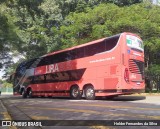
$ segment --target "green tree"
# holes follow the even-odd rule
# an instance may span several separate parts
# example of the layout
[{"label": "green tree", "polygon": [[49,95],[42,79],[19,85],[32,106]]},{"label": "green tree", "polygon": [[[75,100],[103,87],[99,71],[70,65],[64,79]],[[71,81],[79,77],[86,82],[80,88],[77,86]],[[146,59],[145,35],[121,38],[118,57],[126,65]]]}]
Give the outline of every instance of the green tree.
[{"label": "green tree", "polygon": [[0,6],[0,22],[1,26],[0,27],[0,61],[1,59],[0,64],[0,68],[1,68],[7,64],[11,63],[11,57],[9,52],[15,51],[14,50],[18,47],[16,47],[20,41],[20,40],[17,34],[16,33],[16,26],[10,21],[13,19],[10,19],[8,11],[9,10],[7,6],[6,7],[6,3],[9,1],[1,1]]},{"label": "green tree", "polygon": [[10,88],[14,86],[12,84],[5,81],[3,81],[3,87],[5,88],[9,88],[10,86]]},{"label": "green tree", "polygon": [[[5,16],[1,21],[5,23],[3,28],[9,28],[9,31],[5,30],[6,34],[10,34],[5,39],[11,40],[10,47],[12,44],[13,48],[10,49],[16,50],[26,57],[26,59],[28,59],[36,57],[45,54],[45,53],[61,49],[65,48],[63,47],[61,48],[62,44],[61,43],[61,35],[59,31],[59,29],[66,16],[71,12],[79,12],[79,13],[88,11],[87,10],[87,8],[93,8],[97,6],[102,3],[108,3],[108,2],[117,4],[118,5],[123,6],[141,2],[140,0],[126,0],[124,1],[110,0],[60,0],[62,1],[56,0],[21,0],[8,0],[4,1],[5,0],[1,1],[1,6],[5,7]],[[98,26],[93,28],[97,29],[101,27],[99,25],[99,27]],[[1,50],[6,45],[2,45]],[[5,20],[5,17],[7,21],[8,19],[8,24]],[[7,47],[4,48],[7,49]],[[1,36],[4,37],[6,36]],[[15,41],[14,43],[12,42]]]},{"label": "green tree", "polygon": [[159,25],[160,27],[160,18],[159,14],[160,9],[159,7],[146,4],[139,4],[128,6],[123,7],[119,7],[113,4],[101,4],[93,9],[88,7],[87,12],[82,12],[78,13],[76,12],[72,13],[68,16],[66,18],[61,27],[60,31],[63,38],[62,39],[63,48],[72,46],[86,42],[91,40],[109,36],[126,31],[127,31],[139,34],[142,39],[143,39],[145,46],[146,62],[149,65],[158,62],[158,56],[157,59],[153,58],[158,52],[160,48],[160,43],[159,39],[160,31]]}]

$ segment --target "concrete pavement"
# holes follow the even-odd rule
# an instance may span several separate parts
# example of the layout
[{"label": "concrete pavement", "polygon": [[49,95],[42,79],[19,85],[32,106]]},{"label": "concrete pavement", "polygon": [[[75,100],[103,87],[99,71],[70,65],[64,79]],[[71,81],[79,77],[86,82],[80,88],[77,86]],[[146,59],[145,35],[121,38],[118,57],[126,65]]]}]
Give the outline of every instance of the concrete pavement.
[{"label": "concrete pavement", "polygon": [[[0,126],[2,124],[2,121],[11,120],[11,118],[7,110],[0,99],[0,120],[2,120],[2,121],[0,121],[1,123],[0,123]],[[9,128],[9,127],[0,127],[1,129],[13,129],[13,128]],[[15,129],[15,128],[14,129]]]},{"label": "concrete pavement", "polygon": [[[31,120],[29,119],[39,120],[39,118],[44,119],[54,118],[59,119],[57,118],[64,119],[77,119],[79,116],[79,119],[83,118],[87,119],[92,118],[96,119],[105,118],[111,118],[115,117],[115,119],[129,119],[140,118],[138,119],[152,118],[157,119],[157,116],[159,119],[158,112],[160,110],[158,107],[160,104],[160,95],[148,95],[140,94],[120,96],[115,98],[111,100],[102,99],[94,100],[91,101],[82,99],[80,100],[63,99],[59,99],[53,98],[55,99],[43,98],[23,99],[19,96],[5,95],[3,94],[0,98],[0,120],[11,120],[11,118],[9,114],[10,113],[12,117],[12,119],[17,120]],[[6,127],[4,127],[4,129],[9,129]],[[144,103],[144,105],[142,104],[138,104],[140,103]],[[66,113],[68,115],[63,115]],[[35,128],[37,127],[33,127],[31,128]],[[63,127],[59,127],[57,128],[61,128]],[[106,113],[107,115],[104,114]],[[49,128],[48,126],[47,129]]]}]

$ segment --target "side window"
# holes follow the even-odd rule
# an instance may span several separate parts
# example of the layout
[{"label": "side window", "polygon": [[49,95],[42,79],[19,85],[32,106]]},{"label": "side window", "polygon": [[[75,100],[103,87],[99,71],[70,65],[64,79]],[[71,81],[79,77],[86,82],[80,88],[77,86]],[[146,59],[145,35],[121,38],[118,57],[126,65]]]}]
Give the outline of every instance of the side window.
[{"label": "side window", "polygon": [[30,83],[33,84],[34,84],[34,76],[30,76],[29,79],[30,79]]},{"label": "side window", "polygon": [[68,60],[73,60],[77,58],[77,50],[75,49],[73,50],[72,50],[68,52],[67,51],[67,56]]},{"label": "side window", "polygon": [[86,46],[85,51],[85,56],[92,56],[92,55],[100,53],[105,51],[105,41],[103,41],[92,45]]},{"label": "side window", "polygon": [[84,47],[80,48],[78,48],[77,51],[77,58],[80,58],[84,57]]},{"label": "side window", "polygon": [[114,36],[116,37],[113,37],[106,39],[106,46],[105,51],[108,51],[112,49],[116,46],[118,42],[119,36]]},{"label": "side window", "polygon": [[96,52],[96,45],[94,44],[92,45],[86,46],[85,49],[85,56],[91,56],[95,54]]},{"label": "side window", "polygon": [[65,57],[64,61],[68,61],[72,59],[72,57],[71,52],[67,52],[65,53]]},{"label": "side window", "polygon": [[97,44],[96,45],[96,53],[94,54],[100,53],[105,51],[105,41],[103,41]]},{"label": "side window", "polygon": [[37,66],[37,67],[51,64],[51,60],[52,62],[51,57],[52,56],[46,56],[48,57],[43,57]]},{"label": "side window", "polygon": [[48,56],[44,58],[44,65],[48,65],[51,64],[51,56]]},{"label": "side window", "polygon": [[66,56],[67,58],[66,52],[62,52],[64,53],[60,53],[55,55],[54,56],[55,63],[62,62],[66,61]]},{"label": "side window", "polygon": [[58,58],[57,55],[52,55],[49,57],[50,63],[51,64],[53,64],[58,62]]},{"label": "side window", "polygon": [[55,74],[49,74],[45,75],[45,79],[47,83],[52,82],[58,81],[57,80],[58,77],[57,73],[53,73]]},{"label": "side window", "polygon": [[41,76],[34,76],[34,83],[43,83],[45,80],[45,76],[43,75],[39,75]]},{"label": "side window", "polygon": [[41,66],[57,63],[66,61],[71,60],[72,60],[85,57],[86,56],[92,56],[92,55],[106,51],[108,51],[112,49],[117,45],[119,37],[121,36],[119,35],[117,36],[111,37],[101,42],[94,44],[79,48],[69,51],[60,53],[53,55],[45,57],[43,57],[38,65],[38,67]]},{"label": "side window", "polygon": [[47,74],[46,76],[45,74],[46,82],[51,82],[52,78],[50,75],[51,74]]},{"label": "side window", "polygon": [[45,57],[43,57],[37,66],[37,67],[45,65]]}]

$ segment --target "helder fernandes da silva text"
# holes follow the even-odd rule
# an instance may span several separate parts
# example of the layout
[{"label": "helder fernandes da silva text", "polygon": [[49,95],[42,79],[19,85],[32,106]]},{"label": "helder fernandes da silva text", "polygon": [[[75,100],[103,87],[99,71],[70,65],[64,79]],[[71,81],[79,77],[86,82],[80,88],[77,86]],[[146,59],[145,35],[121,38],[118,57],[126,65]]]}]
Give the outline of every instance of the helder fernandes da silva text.
[{"label": "helder fernandes da silva text", "polygon": [[159,125],[155,122],[149,121],[150,122],[143,121],[145,122],[136,122],[132,121],[134,122],[114,122],[114,125],[117,126],[148,126],[146,125],[154,126]]}]

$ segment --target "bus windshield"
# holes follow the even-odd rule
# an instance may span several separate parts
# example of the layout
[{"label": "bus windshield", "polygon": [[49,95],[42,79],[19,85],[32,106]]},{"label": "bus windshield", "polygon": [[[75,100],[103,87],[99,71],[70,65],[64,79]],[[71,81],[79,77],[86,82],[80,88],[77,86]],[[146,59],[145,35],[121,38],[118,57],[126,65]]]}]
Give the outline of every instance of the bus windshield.
[{"label": "bus windshield", "polygon": [[137,49],[143,51],[144,51],[144,48],[143,43],[140,39],[135,36],[130,35],[126,35],[126,39],[127,45],[128,46],[132,48]]}]

